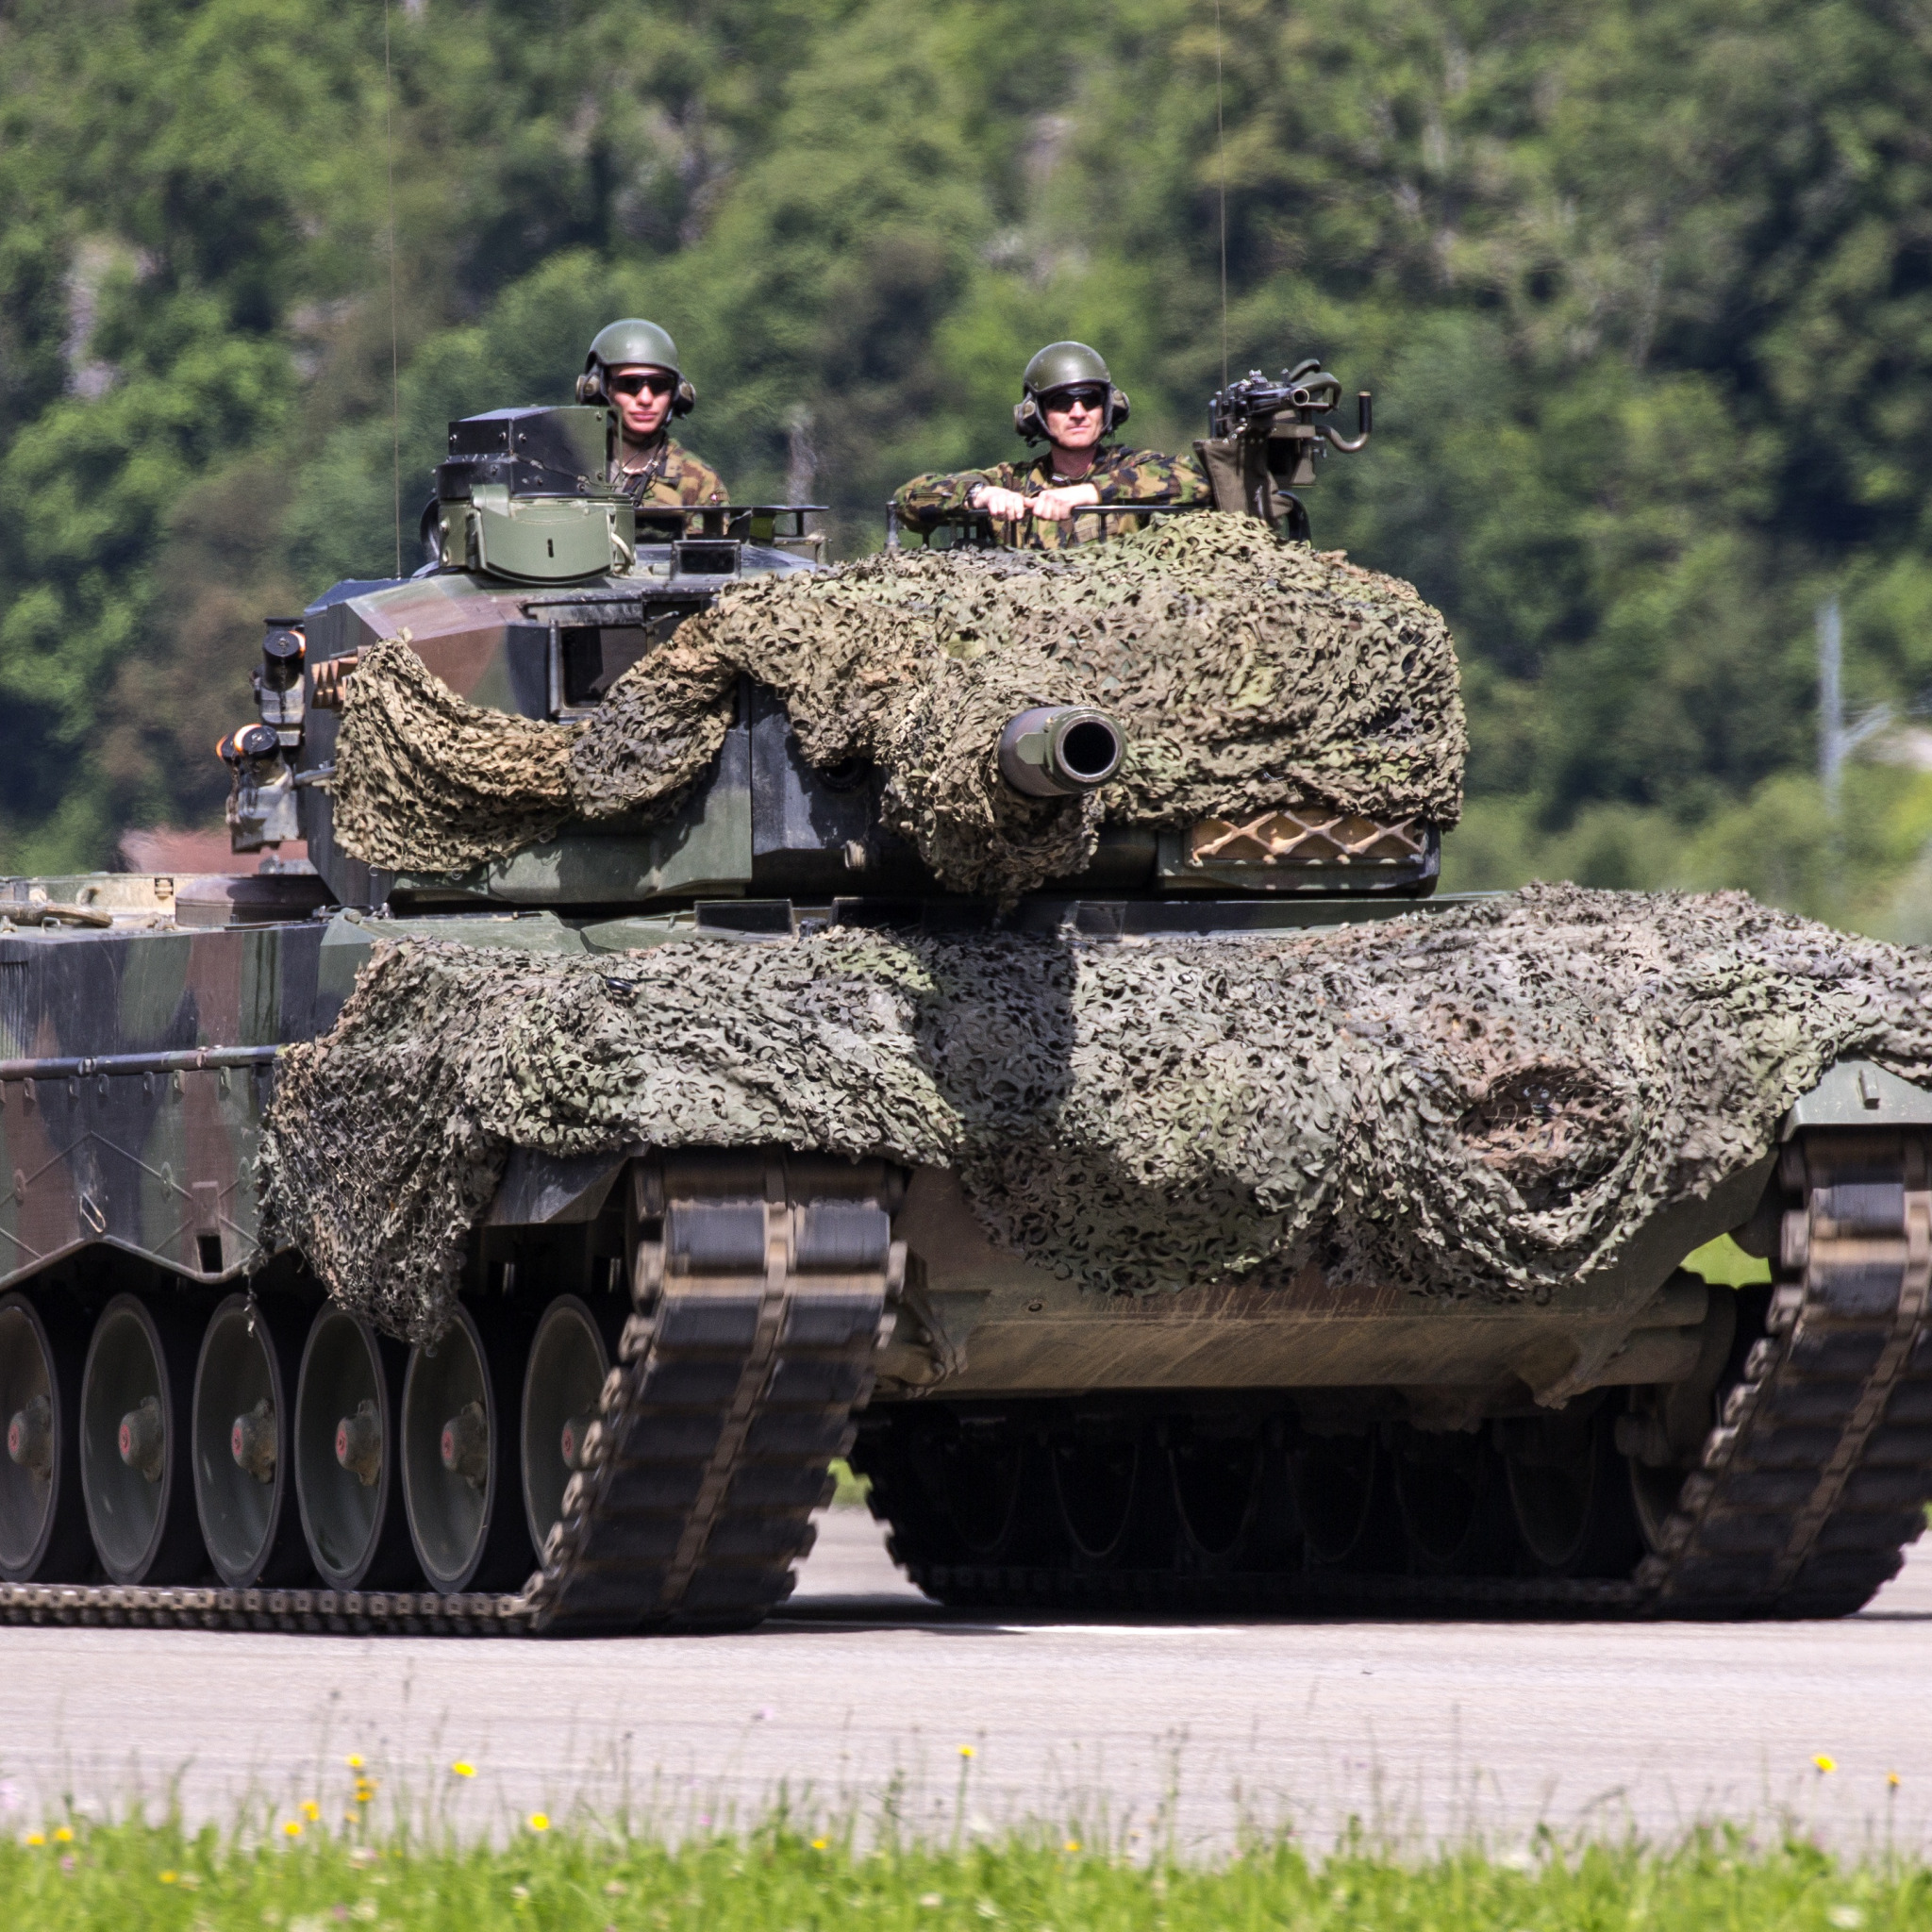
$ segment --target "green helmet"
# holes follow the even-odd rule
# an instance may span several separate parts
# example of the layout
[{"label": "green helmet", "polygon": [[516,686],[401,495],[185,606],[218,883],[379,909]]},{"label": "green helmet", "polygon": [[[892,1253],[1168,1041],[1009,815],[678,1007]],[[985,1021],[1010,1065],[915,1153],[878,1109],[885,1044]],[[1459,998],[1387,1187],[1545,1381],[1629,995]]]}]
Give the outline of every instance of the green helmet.
[{"label": "green helmet", "polygon": [[695,406],[695,390],[680,370],[675,340],[660,325],[643,319],[632,318],[611,323],[596,335],[587,354],[584,373],[575,385],[579,403],[609,402],[603,379],[608,369],[629,366],[664,368],[678,379],[672,408],[674,417],[689,413]]},{"label": "green helmet", "polygon": [[1130,412],[1128,396],[1113,384],[1104,358],[1089,345],[1066,340],[1044,346],[1029,361],[1023,376],[1023,400],[1014,409],[1015,430],[1031,442],[1047,436],[1041,400],[1055,391],[1088,384],[1105,384],[1108,396],[1105,430],[1109,433],[1126,422]]}]

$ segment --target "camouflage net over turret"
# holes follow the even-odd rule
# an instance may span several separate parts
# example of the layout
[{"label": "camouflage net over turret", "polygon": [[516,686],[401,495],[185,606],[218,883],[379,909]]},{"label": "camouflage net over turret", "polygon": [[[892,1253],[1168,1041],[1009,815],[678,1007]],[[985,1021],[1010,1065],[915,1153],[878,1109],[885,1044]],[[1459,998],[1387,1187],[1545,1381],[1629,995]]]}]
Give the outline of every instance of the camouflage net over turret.
[{"label": "camouflage net over turret", "polygon": [[330,1036],[285,1050],[261,1158],[269,1226],[301,1246],[341,1301],[401,1337],[431,1337],[451,1310],[464,1246],[515,1145],[569,1157],[628,1146],[784,1146],[951,1167],[992,1240],[1094,1291],[1145,1293],[1239,1277],[1283,1282],[1311,1258],[1333,1277],[1494,1298],[1538,1294],[1604,1265],[1658,1208],[1711,1190],[1766,1155],[1781,1115],[1839,1058],[1862,1055],[1915,1080],[1932,1076],[1932,952],[1890,947],[1767,910],[1742,895],[1641,895],[1541,887],[1491,902],[1331,930],[1273,937],[1107,943],[994,935],[915,941],[848,930],[781,942],[699,941],[639,953],[562,958],[416,941],[381,943]]},{"label": "camouflage net over turret", "polygon": [[[951,889],[1008,896],[1087,865],[1104,820],[1175,827],[1211,815],[1242,819],[1295,800],[1449,826],[1458,818],[1466,742],[1453,648],[1444,621],[1407,584],[1275,539],[1251,519],[1202,512],[1110,543],[1057,553],[888,553],[822,572],[736,585],[622,676],[587,723],[546,724],[477,708],[452,694],[396,640],[378,644],[348,681],[333,785],[336,836],[357,857],[394,871],[461,869],[552,835],[570,817],[667,813],[718,754],[741,673],[774,689],[787,705],[804,757],[822,769],[862,758],[886,770],[885,817]],[[999,781],[994,752],[1005,722],[1029,705],[1096,704],[1125,724],[1131,747],[1118,781],[1081,799],[1020,798]]]}]

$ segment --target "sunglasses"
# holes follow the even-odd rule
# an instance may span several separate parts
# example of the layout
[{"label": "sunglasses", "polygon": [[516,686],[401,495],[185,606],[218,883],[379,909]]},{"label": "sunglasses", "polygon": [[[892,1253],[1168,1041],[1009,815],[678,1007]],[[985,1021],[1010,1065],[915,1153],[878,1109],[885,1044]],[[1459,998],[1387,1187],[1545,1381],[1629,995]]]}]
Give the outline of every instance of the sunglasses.
[{"label": "sunglasses", "polygon": [[1041,399],[1043,407],[1050,409],[1063,410],[1076,406],[1091,409],[1104,408],[1108,399],[1106,391],[1098,386],[1053,391]]},{"label": "sunglasses", "polygon": [[634,396],[644,392],[658,397],[671,393],[675,386],[675,378],[667,375],[653,372],[625,375],[610,378],[608,385],[612,393],[623,396]]}]

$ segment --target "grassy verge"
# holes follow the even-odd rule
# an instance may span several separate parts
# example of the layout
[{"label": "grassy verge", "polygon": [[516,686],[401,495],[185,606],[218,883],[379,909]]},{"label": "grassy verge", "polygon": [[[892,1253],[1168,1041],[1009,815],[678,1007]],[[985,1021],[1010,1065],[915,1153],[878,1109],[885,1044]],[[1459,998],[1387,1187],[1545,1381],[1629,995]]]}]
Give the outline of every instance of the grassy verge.
[{"label": "grassy verge", "polygon": [[667,1843],[591,1829],[554,1827],[539,1814],[497,1846],[370,1841],[351,1827],[331,1836],[319,1821],[268,1822],[260,1836],[124,1824],[25,1834],[0,1846],[0,1893],[7,1924],[43,1931],[333,1932],[335,1927],[517,1928],[794,1932],[838,1927],[1084,1932],[1145,1927],[1170,1932],[1575,1932],[1774,1927],[1785,1932],[1902,1932],[1932,1924],[1932,1869],[1896,1859],[1846,1865],[1799,1841],[1757,1846],[1738,1832],[1701,1833],[1670,1851],[1596,1846],[1495,1859],[1474,1850],[1409,1863],[1350,1849],[1310,1859],[1284,1840],[1212,1864],[1128,1859],[1073,1839],[1023,1835],[961,1848],[858,1848],[844,1836],[808,1838],[780,1823],[743,1835]]}]

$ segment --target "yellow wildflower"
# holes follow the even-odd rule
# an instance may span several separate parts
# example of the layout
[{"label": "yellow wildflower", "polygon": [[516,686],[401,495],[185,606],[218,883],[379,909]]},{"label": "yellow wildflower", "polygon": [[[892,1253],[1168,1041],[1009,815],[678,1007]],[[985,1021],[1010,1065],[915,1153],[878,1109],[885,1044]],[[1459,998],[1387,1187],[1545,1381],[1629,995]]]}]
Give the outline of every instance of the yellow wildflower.
[{"label": "yellow wildflower", "polygon": [[364,1768],[365,1758],[359,1754],[351,1754],[345,1759],[346,1767],[354,1771],[359,1772]]},{"label": "yellow wildflower", "polygon": [[292,1840],[300,1836],[303,1828],[299,1821],[290,1820],[285,1822],[282,1828],[286,1836]]},{"label": "yellow wildflower", "polygon": [[459,1758],[452,1762],[450,1768],[453,1774],[464,1778],[475,1777],[475,1768],[472,1762]]},{"label": "yellow wildflower", "polygon": [[974,1756],[974,1748],[969,1744],[963,1744],[958,1747],[958,1754],[962,1758],[969,1759]]},{"label": "yellow wildflower", "polygon": [[1064,1851],[1071,1854],[1079,1852],[1082,1847],[1079,1840],[1069,1839],[1064,1843],[1063,1847]]},{"label": "yellow wildflower", "polygon": [[301,1809],[306,1819],[312,1823],[320,1820],[320,1806],[315,1800],[303,1801]]},{"label": "yellow wildflower", "polygon": [[1902,1782],[1900,1774],[1895,1771],[1891,1771],[1887,1774],[1887,1782],[1889,1787],[1894,1789],[1898,1788]]},{"label": "yellow wildflower", "polygon": [[828,1848],[828,1840],[823,1837],[811,1840],[811,1849],[823,1851]]},{"label": "yellow wildflower", "polygon": [[527,1821],[528,1827],[534,1832],[544,1832],[550,1828],[550,1820],[547,1814],[540,1810],[529,1814]]},{"label": "yellow wildflower", "polygon": [[1837,1770],[1837,1761],[1827,1755],[1821,1754],[1815,1757],[1812,1760],[1820,1774],[1829,1774]]},{"label": "yellow wildflower", "polygon": [[53,1835],[56,1841],[63,1843],[72,1841],[75,1835],[72,1829],[64,1824],[56,1828]]},{"label": "yellow wildflower", "polygon": [[179,1874],[175,1871],[171,1869],[160,1872],[158,1875],[158,1882],[164,1885],[173,1885],[176,1883]]}]

